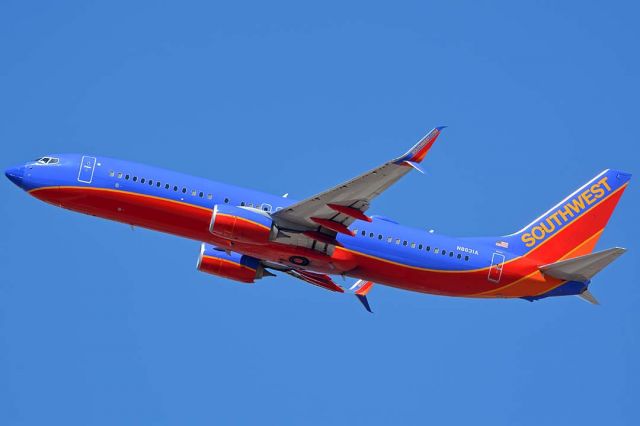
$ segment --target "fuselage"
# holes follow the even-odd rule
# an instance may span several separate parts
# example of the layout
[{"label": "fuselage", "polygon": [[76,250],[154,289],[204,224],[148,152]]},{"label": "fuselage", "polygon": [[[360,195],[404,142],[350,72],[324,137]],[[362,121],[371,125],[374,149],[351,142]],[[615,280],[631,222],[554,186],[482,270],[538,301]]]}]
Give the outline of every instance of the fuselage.
[{"label": "fuselage", "polygon": [[[382,217],[373,216],[373,222],[355,221],[350,228],[357,236],[337,235],[338,246],[329,252],[274,242],[259,244],[233,242],[212,234],[209,229],[213,206],[230,205],[258,209],[268,214],[295,203],[293,199],[213,181],[138,163],[104,157],[78,154],[63,154],[47,156],[57,161],[34,161],[7,171],[7,177],[34,197],[58,207],[204,242],[229,250],[271,262],[328,274],[339,274],[413,291],[435,294],[470,297],[536,297],[556,290],[566,283],[541,275],[536,267],[547,258],[557,260],[559,255],[552,250],[540,251],[540,257],[524,256],[520,245],[511,249],[508,237],[456,238],[404,226]],[[579,247],[570,251],[573,256],[582,253]],[[567,253],[566,248],[560,247],[557,252]]]}]

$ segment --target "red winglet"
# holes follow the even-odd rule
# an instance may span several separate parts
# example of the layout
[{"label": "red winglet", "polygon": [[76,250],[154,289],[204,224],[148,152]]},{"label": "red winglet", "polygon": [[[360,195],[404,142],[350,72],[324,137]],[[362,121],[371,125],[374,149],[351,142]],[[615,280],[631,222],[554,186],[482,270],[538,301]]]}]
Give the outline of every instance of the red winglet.
[{"label": "red winglet", "polygon": [[356,219],[363,220],[368,222],[372,222],[372,219],[359,210],[351,207],[334,204],[327,204],[327,206],[334,210],[338,212],[354,218]]},{"label": "red winglet", "polygon": [[346,226],[340,223],[327,219],[312,217],[309,219],[318,224],[334,231],[340,233],[351,236],[355,236],[355,233],[347,228]]}]

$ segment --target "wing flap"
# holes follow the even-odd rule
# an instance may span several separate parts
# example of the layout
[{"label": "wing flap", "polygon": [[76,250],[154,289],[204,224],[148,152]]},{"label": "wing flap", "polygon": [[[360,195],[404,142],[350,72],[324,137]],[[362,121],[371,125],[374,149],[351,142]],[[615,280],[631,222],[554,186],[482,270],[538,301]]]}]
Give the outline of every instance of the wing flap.
[{"label": "wing flap", "polygon": [[284,271],[290,275],[301,280],[316,286],[335,292],[344,293],[344,289],[338,285],[327,275],[308,271],[291,269],[293,270]]}]

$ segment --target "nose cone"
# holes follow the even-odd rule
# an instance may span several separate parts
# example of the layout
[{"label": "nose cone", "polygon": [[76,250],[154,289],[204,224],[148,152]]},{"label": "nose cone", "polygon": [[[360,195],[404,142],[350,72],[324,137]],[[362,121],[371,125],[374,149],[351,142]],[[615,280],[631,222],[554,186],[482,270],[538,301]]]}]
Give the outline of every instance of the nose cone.
[{"label": "nose cone", "polygon": [[19,166],[17,167],[12,167],[5,170],[5,174],[9,180],[10,180],[17,186],[22,188],[23,186],[24,170],[24,166]]}]

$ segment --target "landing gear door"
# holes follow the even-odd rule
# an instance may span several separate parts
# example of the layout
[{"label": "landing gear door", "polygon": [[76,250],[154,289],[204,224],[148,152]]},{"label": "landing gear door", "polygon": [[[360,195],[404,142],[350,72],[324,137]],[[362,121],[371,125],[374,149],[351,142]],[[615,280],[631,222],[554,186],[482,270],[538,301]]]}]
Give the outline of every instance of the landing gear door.
[{"label": "landing gear door", "polygon": [[96,161],[96,157],[87,156],[83,156],[80,164],[80,168],[78,176],[78,181],[85,183],[91,183],[93,177]]},{"label": "landing gear door", "polygon": [[490,267],[488,275],[488,280],[497,283],[499,283],[502,273],[505,257],[502,253],[494,252],[492,255],[491,267]]}]

